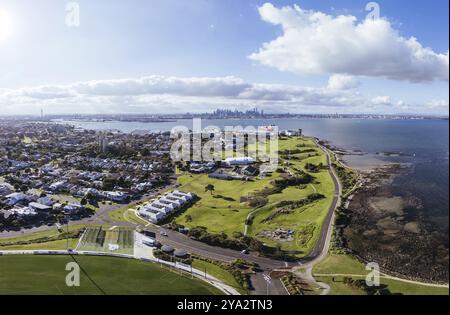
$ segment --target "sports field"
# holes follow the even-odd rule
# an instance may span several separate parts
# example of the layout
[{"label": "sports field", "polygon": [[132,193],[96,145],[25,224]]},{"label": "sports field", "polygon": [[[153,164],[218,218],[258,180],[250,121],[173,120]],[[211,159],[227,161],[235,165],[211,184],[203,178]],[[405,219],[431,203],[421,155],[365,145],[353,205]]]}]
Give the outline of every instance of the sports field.
[{"label": "sports field", "polygon": [[[82,256],[74,256],[74,260],[71,256],[21,256],[0,256],[0,295],[10,295],[14,294],[27,295],[163,295],[203,295],[222,294],[219,290],[200,280],[191,278],[162,268],[154,264],[130,259],[106,257]],[[79,263],[81,270],[81,276],[80,287],[67,287],[65,281],[67,273],[66,264],[75,260]]]},{"label": "sports field", "polygon": [[[299,257],[307,255],[313,248],[319,237],[321,228],[333,198],[335,188],[331,176],[324,166],[320,171],[310,174],[315,177],[312,184],[287,187],[279,193],[268,195],[268,204],[261,208],[252,208],[246,203],[241,203],[241,197],[250,196],[267,188],[273,187],[272,181],[281,177],[280,173],[275,172],[264,178],[257,177],[254,181],[228,181],[208,178],[207,174],[179,174],[178,181],[181,190],[195,193],[200,197],[199,201],[175,221],[190,228],[200,226],[206,227],[209,233],[225,233],[231,238],[235,232],[243,233],[247,216],[255,210],[253,223],[248,230],[248,235],[254,237],[271,246],[280,246],[282,250],[291,251]],[[290,173],[295,175],[299,170],[304,171],[307,163],[326,166],[326,154],[310,139],[294,137],[279,141],[279,151],[286,154],[280,154],[280,166]],[[282,201],[297,201],[315,193],[322,194],[325,198],[294,209],[290,213],[271,217],[280,208],[276,206]],[[264,236],[278,228],[295,231],[293,239],[282,241]],[[214,193],[205,192],[205,187],[208,183],[214,185]]]}]

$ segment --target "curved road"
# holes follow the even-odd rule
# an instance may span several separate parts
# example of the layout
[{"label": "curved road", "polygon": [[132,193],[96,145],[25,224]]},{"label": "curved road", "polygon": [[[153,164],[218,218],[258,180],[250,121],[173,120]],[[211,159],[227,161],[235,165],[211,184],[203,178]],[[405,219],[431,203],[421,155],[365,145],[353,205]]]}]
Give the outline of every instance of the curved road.
[{"label": "curved road", "polygon": [[[331,238],[335,209],[340,205],[341,185],[331,164],[330,152],[316,141],[316,143],[326,154],[329,171],[335,186],[335,193],[326,218],[322,227],[320,237],[314,248],[310,254],[294,263],[290,263],[265,257],[262,257],[255,253],[243,254],[238,251],[208,245],[204,243],[194,240],[183,234],[174,231],[166,230],[167,237],[160,236],[160,232],[162,228],[150,224],[146,227],[157,234],[160,242],[170,245],[176,248],[188,250],[186,251],[219,261],[230,262],[237,258],[245,259],[245,260],[259,264],[262,269],[269,272],[278,269],[288,269],[301,266],[310,268],[315,264],[321,261],[327,255]],[[109,217],[108,213],[118,209],[123,206],[117,206],[99,210],[93,217],[75,222],[71,222],[72,225],[83,224],[104,224],[120,226],[135,226],[135,224],[124,222],[116,222]],[[11,237],[25,235],[23,231],[1,232],[0,237]],[[27,231],[27,234],[31,232],[42,231],[54,228],[45,226]]]}]

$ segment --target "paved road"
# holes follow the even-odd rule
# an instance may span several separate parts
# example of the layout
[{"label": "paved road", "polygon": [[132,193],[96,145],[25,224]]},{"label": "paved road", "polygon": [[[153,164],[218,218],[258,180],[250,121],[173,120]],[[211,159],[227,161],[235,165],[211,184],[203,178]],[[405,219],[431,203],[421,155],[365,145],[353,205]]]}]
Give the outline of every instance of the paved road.
[{"label": "paved road", "polygon": [[[333,200],[322,228],[320,237],[311,254],[294,263],[290,263],[260,256],[254,253],[248,255],[242,254],[238,251],[208,245],[191,239],[185,235],[174,231],[166,231],[168,237],[162,237],[159,235],[160,227],[149,225],[147,228],[157,233],[160,242],[180,249],[184,249],[191,253],[203,256],[212,259],[226,262],[230,262],[237,258],[241,258],[259,264],[262,269],[266,271],[296,267],[300,265],[310,267],[324,258],[327,254],[331,237],[333,219],[335,210],[340,203],[341,186],[332,166],[329,151],[318,144],[327,155],[327,162],[330,174],[333,180],[335,187],[335,192]],[[117,206],[99,210],[94,217],[70,223],[71,225],[82,224],[106,224],[120,226],[134,226],[134,224],[127,222],[116,222],[109,217],[108,213],[118,209],[122,206]],[[19,232],[8,232],[0,233],[0,237],[10,237],[24,235],[20,230]],[[28,231],[27,233],[49,229],[55,228],[53,227],[43,227]],[[280,295],[279,283],[274,283],[274,287]],[[255,283],[259,283],[262,277],[255,277]]]},{"label": "paved road", "polygon": [[[76,225],[103,225],[122,226],[135,227],[136,224],[129,222],[116,221],[112,219],[109,215],[109,213],[116,211],[126,206],[131,206],[135,205],[140,202],[153,198],[160,194],[160,192],[170,187],[175,188],[173,183],[169,186],[167,186],[156,191],[147,196],[145,196],[127,205],[121,204],[115,204],[111,205],[107,204],[100,204],[100,206],[96,213],[91,217],[69,222],[69,225],[73,226]],[[0,238],[10,238],[23,236],[34,233],[43,231],[54,230],[55,226],[50,226],[44,225],[36,228],[22,230],[16,231],[6,231],[0,232]]]},{"label": "paved road", "polygon": [[333,223],[334,223],[335,210],[339,207],[341,203],[342,187],[333,167],[332,166],[330,153],[326,148],[322,146],[316,141],[316,144],[325,152],[327,159],[327,163],[330,175],[332,178],[335,188],[333,199],[326,218],[322,227],[320,237],[313,250],[308,256],[300,260],[301,265],[310,265],[310,266],[319,262],[324,258],[325,258],[328,252],[331,240]]}]

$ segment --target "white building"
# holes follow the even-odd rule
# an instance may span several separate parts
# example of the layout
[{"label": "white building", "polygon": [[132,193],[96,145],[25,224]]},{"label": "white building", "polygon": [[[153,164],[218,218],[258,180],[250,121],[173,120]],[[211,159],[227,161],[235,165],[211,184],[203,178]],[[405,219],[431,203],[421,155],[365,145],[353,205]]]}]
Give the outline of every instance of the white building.
[{"label": "white building", "polygon": [[50,185],[49,189],[52,191],[58,191],[66,187],[66,183],[68,182],[65,181],[60,181],[56,182]]},{"label": "white building", "polygon": [[194,199],[195,195],[191,193],[185,193],[177,190],[172,192],[168,193],[156,200],[143,206],[139,211],[139,214],[154,223],[158,223],[172,213],[175,212],[188,202]]},{"label": "white building", "polygon": [[154,210],[153,209],[144,207],[139,212],[140,215],[145,218],[149,219],[151,222],[156,224],[157,223],[161,221],[165,217],[164,213]]},{"label": "white building", "polygon": [[33,216],[37,215],[37,212],[35,210],[28,207],[19,207],[9,210],[10,212],[11,213],[21,217]]},{"label": "white building", "polygon": [[35,202],[30,202],[28,206],[32,209],[37,211],[46,212],[47,212],[53,209],[51,206],[49,206]]},{"label": "white building", "polygon": [[235,158],[229,158],[225,159],[225,163],[231,166],[238,165],[247,165],[254,164],[255,162],[255,160],[251,157],[237,157]]},{"label": "white building", "polygon": [[107,199],[117,202],[121,202],[125,200],[128,196],[125,193],[121,192],[105,192],[105,195]]},{"label": "white building", "polygon": [[67,214],[74,214],[82,210],[84,208],[80,205],[74,204],[69,204],[65,206],[64,207],[64,213]]}]

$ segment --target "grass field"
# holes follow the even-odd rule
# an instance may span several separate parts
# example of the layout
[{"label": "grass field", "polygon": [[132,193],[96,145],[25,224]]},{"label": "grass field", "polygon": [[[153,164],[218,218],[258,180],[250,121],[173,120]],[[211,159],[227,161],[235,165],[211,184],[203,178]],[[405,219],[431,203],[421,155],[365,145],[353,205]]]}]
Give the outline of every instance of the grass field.
[{"label": "grass field", "polygon": [[[36,243],[24,245],[22,245],[0,246],[0,250],[66,250],[67,248],[67,240],[59,240],[55,241],[51,241],[42,243]],[[69,239],[69,243],[68,244],[69,248],[75,248],[78,242],[78,239]]]},{"label": "grass field", "polygon": [[74,256],[81,269],[81,287],[66,287],[65,278],[68,273],[65,269],[66,264],[74,260],[69,256],[0,256],[0,295],[14,294],[29,295],[124,295],[203,295],[222,294],[219,290],[198,279],[192,279],[162,268],[154,264],[135,260],[107,257]]},{"label": "grass field", "polygon": [[[324,275],[329,274],[329,276],[320,276],[316,277],[316,280],[329,284],[331,288],[330,294],[335,295],[360,295],[364,294],[363,290],[351,287],[343,283],[344,276],[334,276],[334,282],[332,274],[342,274],[354,279],[364,279],[368,272],[365,270],[365,266],[353,257],[346,255],[337,255],[331,254],[322,262],[315,267],[314,266],[313,272],[315,275],[319,274]],[[418,284],[410,283],[397,280],[384,278],[381,275],[380,280],[381,285],[385,285],[391,293],[395,294],[412,295],[448,295],[449,291],[447,288],[431,287]]]},{"label": "grass field", "polygon": [[129,206],[127,206],[109,213],[109,217],[115,221],[120,222],[128,222],[133,223],[139,225],[146,225],[148,222],[137,216],[135,212],[133,210],[139,206],[133,205]]},{"label": "grass field", "polygon": [[[324,169],[319,172],[312,174],[315,178],[313,183],[305,187],[289,187],[283,190],[282,193],[270,195],[268,204],[255,213],[253,222],[248,231],[248,235],[252,236],[271,246],[280,245],[283,250],[296,252],[298,257],[307,255],[313,248],[319,237],[321,228],[332,200],[334,192],[334,185],[328,171]],[[226,181],[208,178],[209,175],[179,174],[177,182],[181,185],[180,190],[196,193],[200,198],[197,203],[178,218],[175,222],[190,227],[203,226],[207,228],[210,233],[225,233],[232,238],[234,232],[243,233],[247,216],[255,210],[246,204],[240,202],[240,197],[246,197],[262,190],[266,187],[272,187],[271,182],[281,175],[275,172],[270,176],[263,178],[257,178],[252,182]],[[291,154],[294,159],[289,161],[290,165],[286,167],[293,173],[298,169],[304,170],[305,164],[309,163],[326,165],[326,154],[318,148],[312,140],[301,138],[291,138],[279,141],[279,151],[296,150],[300,144],[304,149],[315,149],[315,156],[308,157],[308,153]],[[288,200],[299,200],[313,193],[322,193],[326,198],[298,209],[287,215],[280,216],[264,224],[262,221],[275,211],[274,206],[278,202]],[[264,238],[259,235],[261,231],[272,231],[280,228],[296,230],[294,241],[281,242],[280,244],[269,238]],[[205,186],[209,184],[215,185],[215,193],[205,192]]]},{"label": "grass field", "polygon": [[[249,230],[250,235],[257,237],[259,233],[265,230],[273,230],[279,227],[296,231],[293,242],[286,242],[278,243],[284,251],[299,251],[299,256],[305,256],[312,250],[320,235],[320,231],[327,214],[333,198],[335,188],[331,176],[326,168],[317,173],[311,173],[315,178],[314,182],[305,188],[293,187],[289,187],[279,194],[269,196],[269,204],[261,210],[256,213],[253,224]],[[300,160],[289,160],[290,165],[288,168],[295,174],[295,169],[305,169],[305,163],[311,163],[317,165],[321,164],[326,165],[326,156],[324,152],[318,148],[312,141],[308,139],[299,140],[294,138],[279,142],[280,151],[295,149],[298,144],[303,145],[307,148],[316,148],[317,156],[308,157],[307,153],[295,154],[291,155],[302,159]],[[326,198],[297,209],[292,214],[280,216],[267,223],[261,222],[266,218],[274,211],[273,205],[281,201],[292,200],[297,200],[306,197],[313,193],[319,193],[325,196]],[[265,243],[274,246],[278,244],[274,241],[266,238],[262,239]]]},{"label": "grass field", "polygon": [[[39,239],[56,237],[62,234],[54,227],[48,230],[37,232],[15,237],[9,238],[2,238],[0,241],[0,250],[38,250],[42,249],[55,250],[63,250],[67,249],[67,243],[66,239],[53,241],[32,243]],[[85,227],[85,225],[74,225],[69,227],[69,232],[75,231]],[[69,239],[69,247],[74,248],[79,240],[76,239]],[[32,244],[10,245],[6,245],[11,243],[20,242],[27,242],[28,240]],[[67,229],[64,225],[64,233]]]},{"label": "grass field", "polygon": [[231,273],[217,265],[201,260],[195,259],[193,262],[193,268],[197,269],[201,271],[206,271],[206,273],[222,281],[226,284],[234,288],[242,294],[248,294],[239,284],[235,279]]}]

